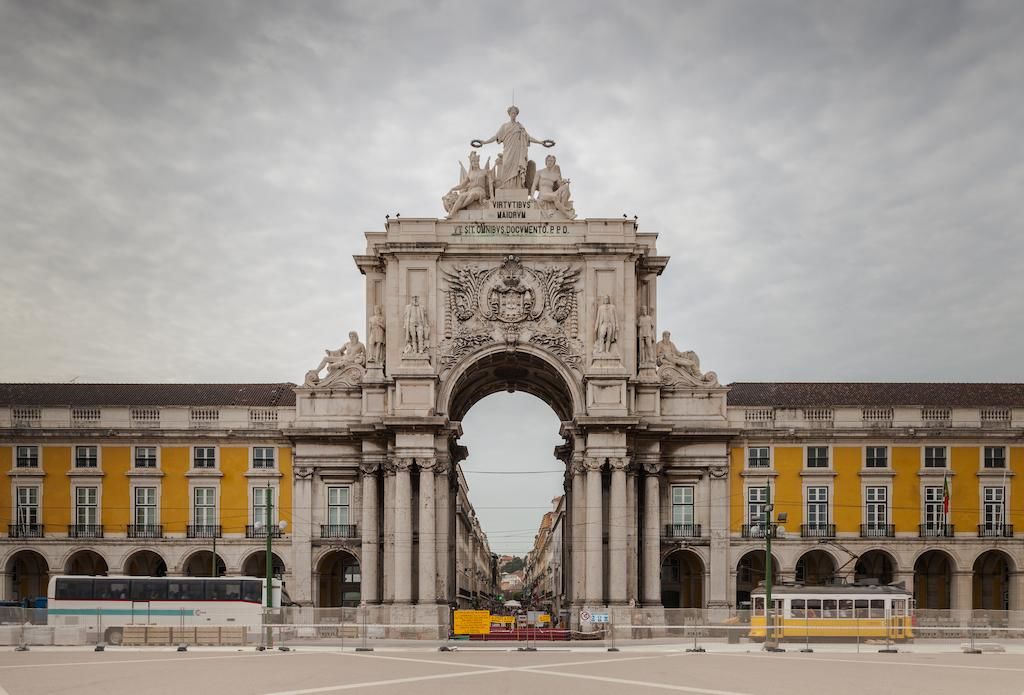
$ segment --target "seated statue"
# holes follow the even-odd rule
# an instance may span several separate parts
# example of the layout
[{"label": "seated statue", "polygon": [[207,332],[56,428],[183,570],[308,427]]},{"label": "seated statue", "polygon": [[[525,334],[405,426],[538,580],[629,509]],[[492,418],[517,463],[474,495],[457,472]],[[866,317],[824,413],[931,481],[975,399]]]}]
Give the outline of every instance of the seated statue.
[{"label": "seated statue", "polygon": [[492,197],[493,182],[490,168],[480,169],[479,155],[475,152],[469,154],[470,168],[468,172],[462,168],[459,184],[453,187],[442,198],[442,203],[450,219],[459,211],[474,206],[479,207]]},{"label": "seated statue", "polygon": [[570,198],[569,180],[562,178],[560,169],[553,155],[548,155],[545,159],[545,168],[538,171],[534,179],[531,193],[537,192],[538,207],[542,210],[556,210],[569,219],[573,219],[577,216]]},{"label": "seated statue", "polygon": [[[337,350],[325,349],[325,356],[317,367],[306,373],[305,386],[327,385],[344,370],[354,366],[359,367],[365,366],[366,360],[366,347],[359,341],[357,332],[353,331],[349,334],[349,341]],[[321,381],[319,374],[326,367],[328,371]]]},{"label": "seated statue", "polygon": [[656,360],[658,367],[666,367],[673,368],[698,383],[712,385],[717,383],[717,375],[713,372],[701,373],[699,358],[694,351],[679,351],[671,340],[669,331],[664,331],[661,339],[656,345]]}]

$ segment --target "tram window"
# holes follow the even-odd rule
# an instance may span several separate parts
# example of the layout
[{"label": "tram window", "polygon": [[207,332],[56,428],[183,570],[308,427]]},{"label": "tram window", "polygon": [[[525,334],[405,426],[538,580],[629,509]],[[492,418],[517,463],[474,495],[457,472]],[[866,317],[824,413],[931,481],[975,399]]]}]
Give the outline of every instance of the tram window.
[{"label": "tram window", "polygon": [[754,597],[754,609],[755,613],[763,613],[765,606],[765,599],[762,597]]},{"label": "tram window", "polygon": [[96,598],[100,600],[121,600],[125,601],[129,600],[130,594],[130,581],[126,580],[111,580],[95,580],[95,590]]},{"label": "tram window", "polygon": [[173,580],[167,582],[167,599],[177,601],[201,601],[205,599],[204,580]]},{"label": "tram window", "polygon": [[823,607],[822,615],[826,618],[833,618],[837,617],[837,601],[833,599],[826,599],[822,601]]},{"label": "tram window", "polygon": [[805,599],[791,599],[791,613],[792,617],[804,617],[805,613]]},{"label": "tram window", "polygon": [[240,581],[212,581],[207,583],[207,598],[214,600],[240,600],[242,594]]},{"label": "tram window", "polygon": [[813,618],[817,618],[822,616],[822,601],[819,599],[807,599],[807,609],[808,617]]},{"label": "tram window", "polygon": [[137,580],[131,581],[131,596],[133,601],[158,601],[167,599],[167,582],[162,580]]},{"label": "tram window", "polygon": [[55,589],[55,598],[59,600],[91,600],[93,597],[93,579],[61,579],[57,581]]},{"label": "tram window", "polygon": [[868,608],[869,604],[868,600],[864,599],[859,599],[855,601],[855,614],[857,618],[865,618],[869,617],[869,612]]},{"label": "tram window", "polygon": [[885,618],[885,599],[872,599],[870,602],[870,618]]},{"label": "tram window", "polygon": [[258,581],[250,581],[242,581],[242,600],[249,602],[260,603],[262,602],[262,583]]},{"label": "tram window", "polygon": [[844,599],[838,601],[839,611],[839,618],[853,618],[853,600]]},{"label": "tram window", "polygon": [[902,616],[906,614],[906,601],[903,599],[894,599],[892,602],[892,611],[893,615],[897,615]]}]

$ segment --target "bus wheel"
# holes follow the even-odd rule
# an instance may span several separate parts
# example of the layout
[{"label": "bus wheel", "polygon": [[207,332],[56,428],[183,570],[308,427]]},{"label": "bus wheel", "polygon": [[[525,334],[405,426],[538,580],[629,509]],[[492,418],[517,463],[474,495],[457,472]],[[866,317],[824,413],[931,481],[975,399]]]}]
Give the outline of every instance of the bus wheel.
[{"label": "bus wheel", "polygon": [[123,640],[123,629],[118,627],[119,628],[108,628],[105,633],[105,640],[107,644],[114,645],[121,645]]}]

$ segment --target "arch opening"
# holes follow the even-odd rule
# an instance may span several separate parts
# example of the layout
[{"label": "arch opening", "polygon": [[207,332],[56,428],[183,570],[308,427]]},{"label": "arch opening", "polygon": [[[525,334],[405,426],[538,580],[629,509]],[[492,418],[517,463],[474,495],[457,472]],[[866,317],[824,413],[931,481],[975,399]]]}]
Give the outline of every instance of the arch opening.
[{"label": "arch opening", "polygon": [[947,610],[951,608],[951,590],[953,571],[953,562],[951,557],[942,550],[929,550],[921,555],[915,563],[914,572],[914,595],[917,608],[927,610],[931,609],[942,610]]},{"label": "arch opening", "polygon": [[972,588],[974,609],[999,612],[1008,611],[1010,607],[1010,594],[1011,590],[1010,575],[1012,571],[1012,561],[1006,553],[1000,550],[993,549],[980,554],[973,566]]},{"label": "arch opening", "polygon": [[[736,584],[736,606],[741,609],[749,609],[751,600],[751,592],[757,585],[765,580],[765,551],[754,550],[748,552],[741,557],[737,565]],[[776,579],[779,575],[779,566],[777,558],[772,556],[772,577]]]},{"label": "arch opening", "polygon": [[[262,578],[266,576],[266,555],[265,551],[256,551],[249,555],[242,564],[242,575],[247,576],[258,577]],[[271,565],[272,569],[272,573],[275,578],[282,579],[285,572],[285,565],[280,556],[276,553],[272,553]]]},{"label": "arch opening", "polygon": [[361,599],[361,574],[359,562],[356,557],[347,551],[335,550],[324,555],[317,564],[317,582],[318,586],[317,605],[321,607],[358,607]]},{"label": "arch opening", "polygon": [[125,562],[124,569],[125,574],[132,576],[152,576],[161,577],[167,575],[167,566],[165,561],[157,552],[150,550],[139,550],[129,556]]},{"label": "arch opening", "polygon": [[872,550],[860,555],[855,564],[854,578],[855,582],[874,580],[883,585],[892,584],[896,575],[896,566],[895,562],[890,554],[881,550]]},{"label": "arch opening", "polygon": [[68,559],[65,565],[65,574],[72,575],[101,576],[108,574],[108,566],[106,560],[97,552],[89,549],[85,549],[74,552]]},{"label": "arch opening", "polygon": [[226,566],[222,557],[218,554],[216,557],[216,569],[214,572],[212,551],[208,550],[201,550],[191,554],[183,564],[183,573],[185,576],[196,577],[225,576],[226,572]]},{"label": "arch opening", "polygon": [[6,565],[6,571],[9,576],[9,586],[7,599],[18,601],[46,596],[49,582],[49,565],[45,558],[38,552],[28,549],[23,549],[13,554],[9,559]]},{"label": "arch opening", "polygon": [[796,563],[794,579],[796,583],[808,586],[819,586],[835,583],[836,564],[834,558],[827,552],[820,550],[812,550],[803,554]]},{"label": "arch opening", "polygon": [[664,608],[703,608],[703,591],[705,572],[704,564],[697,554],[688,550],[675,550],[664,559],[661,569],[661,590],[662,604]]}]

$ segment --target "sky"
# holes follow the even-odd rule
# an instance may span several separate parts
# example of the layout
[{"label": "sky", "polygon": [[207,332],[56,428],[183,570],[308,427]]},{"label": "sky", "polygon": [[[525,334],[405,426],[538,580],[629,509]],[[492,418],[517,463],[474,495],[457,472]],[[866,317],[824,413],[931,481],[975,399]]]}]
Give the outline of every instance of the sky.
[{"label": "sky", "polygon": [[[0,0],[0,381],[296,382],[352,329],[364,332],[363,281],[350,257],[364,249],[363,232],[383,229],[384,215],[443,216],[439,197],[455,182],[470,139],[492,136],[513,97],[532,136],[551,139],[581,217],[639,216],[640,231],[659,232],[658,252],[673,257],[660,281],[659,325],[726,383],[734,381],[1020,381],[1024,163],[1019,124],[1024,123],[1024,3],[979,0],[562,2],[245,2]],[[485,398],[466,416],[467,472],[549,469],[558,420],[541,402],[518,393]],[[506,476],[468,473],[471,497],[496,550],[524,552],[562,479],[554,474]],[[511,415],[538,433],[536,445],[506,447]],[[498,509],[511,479],[529,480],[520,511]]]}]

